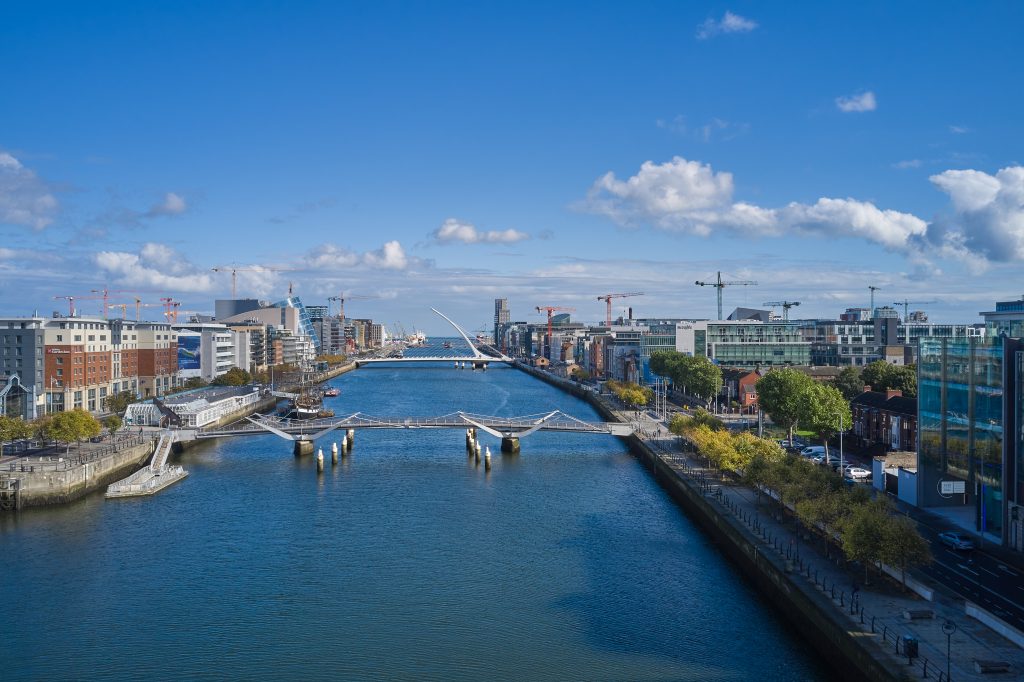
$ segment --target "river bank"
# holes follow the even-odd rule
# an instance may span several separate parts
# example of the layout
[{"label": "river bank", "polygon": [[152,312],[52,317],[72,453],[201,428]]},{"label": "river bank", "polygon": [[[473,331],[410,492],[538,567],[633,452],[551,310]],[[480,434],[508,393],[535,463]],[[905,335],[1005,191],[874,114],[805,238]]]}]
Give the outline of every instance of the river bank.
[{"label": "river bank", "polygon": [[[758,506],[744,495],[742,486],[727,486],[693,460],[680,451],[675,438],[642,438],[636,435],[628,437],[630,449],[682,509],[713,539],[719,548],[758,590],[817,650],[830,652],[828,658],[838,675],[851,680],[906,680],[919,678],[926,672],[934,678],[945,672],[944,637],[935,632],[944,618],[956,616],[961,624],[958,652],[962,658],[952,662],[958,679],[976,679],[975,661],[1011,661],[1019,666],[1020,652],[976,621],[964,623],[955,605],[924,602],[899,592],[876,594],[863,591],[857,595],[857,606],[850,605],[850,585],[844,571],[800,541],[799,537],[783,524],[759,514]],[[586,387],[517,363],[519,369],[591,403],[606,418],[625,421],[604,399]],[[912,666],[907,666],[904,637],[912,635],[920,642],[920,653]],[[930,618],[907,623],[904,612],[932,613]]]}]

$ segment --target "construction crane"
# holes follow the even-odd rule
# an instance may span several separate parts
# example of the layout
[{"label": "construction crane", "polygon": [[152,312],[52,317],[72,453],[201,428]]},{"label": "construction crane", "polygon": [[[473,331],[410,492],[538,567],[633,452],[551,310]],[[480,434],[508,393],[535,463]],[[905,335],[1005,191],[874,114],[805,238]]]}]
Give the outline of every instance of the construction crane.
[{"label": "construction crane", "polygon": [[94,293],[101,295],[97,298],[102,298],[103,302],[103,317],[105,320],[108,316],[109,300],[109,294],[114,293],[135,293],[134,291],[122,290],[109,290],[104,288],[99,290],[90,290]]},{"label": "construction crane", "polygon": [[180,310],[181,302],[171,302],[169,311],[166,313],[170,324],[176,324],[178,320],[178,315],[195,315],[199,314],[199,311],[184,310]]},{"label": "construction crane", "polygon": [[872,320],[874,317],[874,312],[875,308],[874,303],[875,291],[880,289],[880,287],[869,285],[868,287],[870,291],[870,316]]},{"label": "construction crane", "polygon": [[337,296],[328,297],[327,299],[329,303],[335,301],[339,302],[339,312],[338,317],[343,320],[345,316],[344,313],[344,305],[346,300],[364,300],[381,298],[380,296],[374,295],[356,295],[346,296],[342,293]]},{"label": "construction crane", "polygon": [[628,293],[619,293],[597,296],[597,300],[604,300],[606,303],[606,325],[610,326],[612,322],[612,299],[645,295],[643,292],[630,292]]},{"label": "construction crane", "polygon": [[781,306],[783,309],[783,321],[789,321],[789,309],[800,305],[800,302],[796,301],[784,301],[773,301],[765,302],[761,305],[772,306]]},{"label": "construction crane", "polygon": [[927,305],[936,304],[938,301],[924,301],[912,302],[905,299],[902,301],[897,301],[892,304],[895,305],[902,305],[904,308],[904,314],[903,321],[906,322],[907,320],[909,309],[909,305]]},{"label": "construction crane", "polygon": [[716,281],[710,282],[696,281],[694,285],[701,286],[714,286],[717,290],[717,304],[718,320],[722,320],[722,291],[725,286],[744,285],[757,285],[759,282],[746,280],[723,281],[721,277],[721,272],[718,271]]},{"label": "construction crane", "polygon": [[[295,269],[267,267],[247,267],[225,266],[219,266],[211,268],[211,272],[230,272],[232,280],[232,299],[237,299],[237,272],[289,272]],[[288,288],[291,289],[291,283]]]},{"label": "construction crane", "polygon": [[140,298],[135,298],[134,304],[109,304],[109,307],[114,308],[122,308],[122,319],[126,319],[126,311],[128,307],[134,305],[136,314],[135,319],[137,322],[141,320],[141,308],[146,307],[158,307],[162,304],[148,303],[142,303]]},{"label": "construction crane", "polygon": [[67,300],[69,304],[69,317],[75,317],[76,315],[75,300],[98,300],[103,297],[95,296],[54,296],[54,300]]},{"label": "construction crane", "polygon": [[552,320],[554,312],[575,312],[575,308],[568,307],[548,306],[537,306],[535,310],[539,313],[546,312],[547,316],[547,335],[546,335],[548,351],[550,359],[552,334],[553,332],[553,324]]}]

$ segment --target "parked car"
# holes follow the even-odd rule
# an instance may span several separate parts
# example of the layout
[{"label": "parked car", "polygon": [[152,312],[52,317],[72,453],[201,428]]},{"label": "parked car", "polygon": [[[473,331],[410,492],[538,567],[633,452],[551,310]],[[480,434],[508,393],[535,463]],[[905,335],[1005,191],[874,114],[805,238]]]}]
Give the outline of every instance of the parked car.
[{"label": "parked car", "polygon": [[974,541],[962,533],[951,531],[938,534],[939,541],[955,550],[970,550],[974,549]]},{"label": "parked car", "polygon": [[825,450],[825,446],[808,446],[803,448],[800,452],[801,455],[805,457],[814,457],[820,455],[824,456]]},{"label": "parked car", "polygon": [[846,469],[845,474],[851,478],[858,479],[864,479],[872,477],[872,472],[861,467],[852,466]]}]

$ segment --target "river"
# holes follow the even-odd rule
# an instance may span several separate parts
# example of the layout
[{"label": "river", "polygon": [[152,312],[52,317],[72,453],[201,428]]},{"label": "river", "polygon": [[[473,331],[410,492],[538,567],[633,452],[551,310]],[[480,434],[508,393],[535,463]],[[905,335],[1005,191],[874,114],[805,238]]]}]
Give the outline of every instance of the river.
[{"label": "river", "polygon": [[[0,516],[0,675],[1,679],[248,678],[471,680],[827,680],[821,659],[766,605],[613,436],[538,432],[524,439],[519,456],[501,456],[496,438],[480,437],[495,455],[490,473],[465,456],[463,431],[453,430],[358,431],[351,456],[333,468],[326,440],[327,469],[318,477],[314,457],[294,458],[289,444],[271,435],[203,443],[179,457],[191,477],[152,498],[105,501],[100,493],[70,505]],[[487,372],[392,365],[360,369],[332,381],[343,392],[328,405],[340,414],[435,416],[456,410],[513,416],[561,410],[583,419],[600,420],[587,404],[512,368],[493,366]]]}]

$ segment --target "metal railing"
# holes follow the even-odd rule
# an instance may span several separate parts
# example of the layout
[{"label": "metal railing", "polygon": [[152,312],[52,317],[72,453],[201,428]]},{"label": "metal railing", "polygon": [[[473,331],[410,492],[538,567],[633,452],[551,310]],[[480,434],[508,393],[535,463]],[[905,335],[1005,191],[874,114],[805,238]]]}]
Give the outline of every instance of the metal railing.
[{"label": "metal railing", "polygon": [[36,457],[24,457],[0,467],[0,471],[27,473],[62,471],[68,470],[75,467],[94,462],[104,457],[129,448],[144,444],[150,440],[149,436],[137,434],[115,436],[115,441],[97,448],[91,448],[87,451],[79,451]]}]

